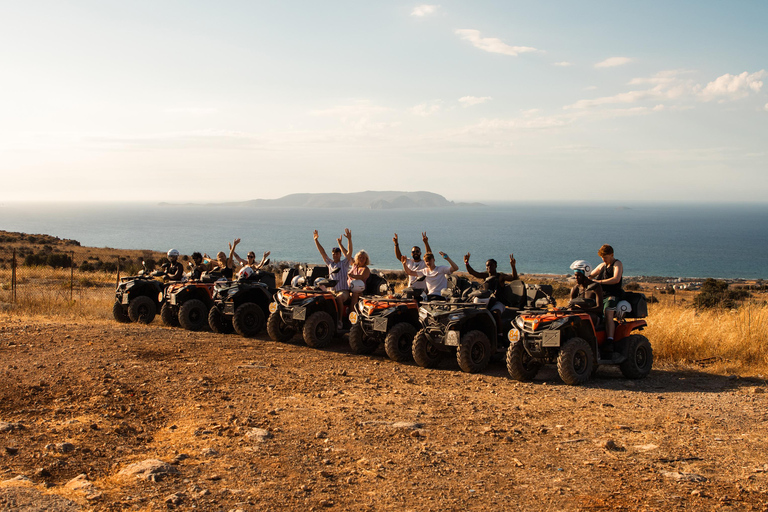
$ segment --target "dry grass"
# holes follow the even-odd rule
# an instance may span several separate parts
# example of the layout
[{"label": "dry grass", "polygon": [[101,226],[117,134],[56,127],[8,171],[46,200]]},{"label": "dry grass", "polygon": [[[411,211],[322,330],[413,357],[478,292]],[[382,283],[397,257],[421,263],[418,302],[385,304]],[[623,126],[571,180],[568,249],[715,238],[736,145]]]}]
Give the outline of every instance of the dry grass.
[{"label": "dry grass", "polygon": [[660,360],[698,364],[719,372],[746,374],[764,374],[768,369],[768,305],[755,303],[748,303],[735,310],[717,310],[698,311],[685,304],[661,303],[649,306],[648,328],[644,332],[653,345],[655,357]]}]

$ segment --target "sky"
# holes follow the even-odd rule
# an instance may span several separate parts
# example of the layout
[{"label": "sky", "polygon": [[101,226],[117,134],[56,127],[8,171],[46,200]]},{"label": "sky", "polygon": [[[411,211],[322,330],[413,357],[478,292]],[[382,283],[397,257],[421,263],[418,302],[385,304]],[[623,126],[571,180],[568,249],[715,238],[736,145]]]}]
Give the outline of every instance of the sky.
[{"label": "sky", "polygon": [[377,190],[431,191],[456,201],[598,201],[765,202],[768,197],[768,29],[768,1],[480,1],[425,4],[391,1],[200,1],[31,0],[0,2],[0,201],[131,201],[216,202],[281,197],[290,193]]}]

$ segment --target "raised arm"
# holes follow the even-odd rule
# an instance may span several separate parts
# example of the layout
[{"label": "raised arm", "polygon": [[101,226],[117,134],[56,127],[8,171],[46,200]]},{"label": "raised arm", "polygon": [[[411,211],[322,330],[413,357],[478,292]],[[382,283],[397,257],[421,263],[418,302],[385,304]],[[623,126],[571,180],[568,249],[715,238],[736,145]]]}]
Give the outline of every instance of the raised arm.
[{"label": "raised arm", "polygon": [[410,276],[418,277],[420,274],[410,269],[407,265],[407,258],[404,256],[402,256],[401,259],[402,266],[405,273]]},{"label": "raised arm", "polygon": [[267,251],[263,253],[263,257],[261,261],[257,266],[257,269],[261,269],[265,264],[270,254],[270,251]]},{"label": "raised arm", "polygon": [[450,267],[451,269],[450,273],[452,273],[458,270],[459,268],[457,264],[445,253],[441,251],[439,254],[446,260],[450,263]]},{"label": "raised arm", "polygon": [[352,241],[351,232],[349,228],[345,228],[344,236],[348,239],[348,244],[347,251],[346,256],[345,254],[347,260],[352,260],[353,256],[353,246]]},{"label": "raised arm", "polygon": [[317,230],[314,230],[313,235],[316,246],[324,262],[327,262],[329,259],[324,249],[320,243],[319,240],[319,235]]},{"label": "raised arm", "polygon": [[422,239],[424,243],[425,247],[425,254],[428,253],[432,253],[432,251],[428,241],[427,233],[426,232],[422,232]]},{"label": "raised arm", "polygon": [[393,238],[395,255],[398,261],[400,261],[401,260],[403,255],[401,253],[399,246],[397,233],[394,233],[394,237]]},{"label": "raised arm", "polygon": [[233,266],[233,254],[234,256],[236,246],[240,243],[240,239],[236,238],[229,246],[230,250],[226,264],[228,268],[232,268]]},{"label": "raised arm", "polygon": [[464,262],[468,273],[474,277],[480,279],[484,279],[488,277],[488,273],[480,273],[474,270],[471,266],[469,262],[470,257],[470,253],[467,253],[464,257]]},{"label": "raised arm", "polygon": [[232,257],[238,264],[243,265],[247,263],[247,260],[242,259],[236,252],[232,252]]},{"label": "raised arm", "polygon": [[337,245],[345,257],[347,256],[347,251],[344,247],[342,241],[343,243],[343,235],[337,238]]},{"label": "raised arm", "polygon": [[519,276],[516,267],[516,260],[513,256],[513,254],[510,254],[510,265],[512,269],[512,275],[511,280],[518,280]]}]

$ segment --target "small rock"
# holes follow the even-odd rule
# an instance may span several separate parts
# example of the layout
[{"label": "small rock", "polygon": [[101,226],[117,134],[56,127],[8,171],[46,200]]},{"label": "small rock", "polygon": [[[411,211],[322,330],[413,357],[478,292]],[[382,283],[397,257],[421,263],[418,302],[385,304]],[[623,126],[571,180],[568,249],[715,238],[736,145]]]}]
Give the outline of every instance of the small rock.
[{"label": "small rock", "polygon": [[172,464],[176,465],[185,460],[189,458],[189,456],[185,454],[182,453],[175,456],[171,463]]},{"label": "small rock", "polygon": [[202,455],[207,457],[214,456],[218,455],[218,453],[214,448],[209,447],[205,448],[201,451]]},{"label": "small rock", "polygon": [[15,455],[18,453],[19,449],[16,447],[6,446],[5,449],[6,453],[7,453],[10,455]]},{"label": "small rock", "polygon": [[164,501],[165,503],[175,505],[180,505],[183,501],[183,494],[181,493],[175,493],[166,497]]},{"label": "small rock", "polygon": [[0,421],[0,432],[9,432],[14,430],[18,430],[25,429],[23,425],[19,423],[14,423],[2,421]]},{"label": "small rock", "polygon": [[260,428],[251,428],[245,435],[249,438],[253,438],[258,441],[262,442],[273,437],[273,436],[268,430]]},{"label": "small rock", "polygon": [[398,429],[409,430],[413,430],[422,428],[423,426],[422,424],[414,422],[406,422],[403,421],[399,422],[395,422],[391,424],[391,427]]},{"label": "small rock", "polygon": [[663,471],[661,474],[665,477],[680,481],[696,482],[698,483],[707,481],[706,477],[697,474],[691,473],[684,473],[675,471],[671,472]]},{"label": "small rock", "polygon": [[133,477],[154,482],[159,481],[169,475],[179,474],[179,470],[175,467],[162,461],[155,459],[148,459],[141,462],[131,464],[121,470],[117,475],[123,477]]},{"label": "small rock", "polygon": [[612,440],[601,440],[596,442],[597,445],[602,448],[611,451],[624,451],[624,448],[620,447]]},{"label": "small rock", "polygon": [[334,476],[333,473],[327,470],[321,470],[320,472],[319,470],[319,475],[325,478],[331,478]]},{"label": "small rock", "polygon": [[328,434],[325,432],[323,431],[319,431],[315,434],[315,438],[320,439],[324,439],[328,437]]},{"label": "small rock", "polygon": [[637,445],[634,447],[636,450],[644,452],[654,450],[658,448],[659,448],[659,446],[654,444],[647,444],[643,445]]},{"label": "small rock", "polygon": [[333,502],[335,501],[331,500],[325,499],[327,500],[321,500],[319,504],[323,507],[333,507],[335,503]]}]

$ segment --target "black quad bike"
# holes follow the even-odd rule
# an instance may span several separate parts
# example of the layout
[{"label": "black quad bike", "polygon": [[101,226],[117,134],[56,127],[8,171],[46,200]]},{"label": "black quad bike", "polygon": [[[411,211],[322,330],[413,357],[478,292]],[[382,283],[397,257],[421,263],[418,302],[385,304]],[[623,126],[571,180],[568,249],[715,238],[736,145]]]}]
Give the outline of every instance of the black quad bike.
[{"label": "black quad bike", "polygon": [[235,281],[216,283],[213,301],[214,303],[208,314],[208,324],[213,332],[227,334],[233,331],[244,337],[254,337],[266,328],[266,320],[269,314],[269,306],[276,291],[275,286],[275,273],[259,270],[247,278],[241,278]]},{"label": "black quad bike", "polygon": [[548,285],[527,285],[518,279],[503,286],[496,294],[508,305],[503,312],[489,308],[492,304],[489,291],[468,289],[460,297],[444,302],[431,302],[420,306],[419,313],[422,328],[413,340],[412,352],[415,362],[422,367],[435,367],[442,357],[455,351],[457,361],[462,371],[469,373],[482,372],[493,358],[503,359],[508,343],[507,334],[519,312],[527,309],[542,308],[554,303],[552,296],[552,287]]},{"label": "black quad bike", "polygon": [[[287,286],[280,288],[275,295],[274,301],[270,306],[270,315],[267,325],[268,333],[273,340],[282,342],[289,341],[297,333],[301,333],[306,344],[314,348],[324,348],[330,344],[335,335],[347,332],[351,325],[348,317],[346,304],[340,312],[332,289],[338,282],[332,279],[320,278],[313,281],[314,286],[297,287]],[[366,289],[363,293],[380,289],[383,282],[386,289],[386,281],[378,275],[372,273],[366,283]],[[337,324],[341,320],[342,330],[337,330]]]},{"label": "black quad bike", "polygon": [[[617,365],[625,377],[632,379],[642,378],[650,373],[653,363],[653,353],[651,345],[646,337],[636,332],[644,329],[648,325],[642,318],[647,316],[646,300],[643,294],[625,292],[625,299],[632,310],[615,320],[614,344],[612,350],[606,350],[606,338],[604,325],[595,322],[595,318],[583,309],[557,309],[550,311],[520,313],[508,335],[510,342],[506,357],[507,370],[513,379],[521,381],[532,381],[543,364],[556,364],[560,377],[566,384],[575,385],[584,383],[596,372],[599,365]],[[595,307],[592,301],[584,307]]]},{"label": "black quad bike", "polygon": [[148,324],[153,321],[163,302],[164,290],[167,285],[160,279],[167,274],[165,270],[156,270],[150,272],[145,263],[142,262],[143,269],[135,276],[122,277],[117,285],[115,293],[115,300],[112,311],[115,320],[122,323],[136,322]]},{"label": "black quad bike", "polygon": [[224,279],[220,272],[203,272],[198,279],[184,281],[170,284],[165,290],[165,298],[161,310],[161,318],[166,325],[173,326],[179,326],[191,331],[199,331],[207,325],[208,313],[213,304],[213,293],[215,284]]}]

